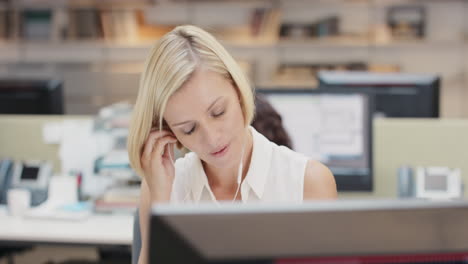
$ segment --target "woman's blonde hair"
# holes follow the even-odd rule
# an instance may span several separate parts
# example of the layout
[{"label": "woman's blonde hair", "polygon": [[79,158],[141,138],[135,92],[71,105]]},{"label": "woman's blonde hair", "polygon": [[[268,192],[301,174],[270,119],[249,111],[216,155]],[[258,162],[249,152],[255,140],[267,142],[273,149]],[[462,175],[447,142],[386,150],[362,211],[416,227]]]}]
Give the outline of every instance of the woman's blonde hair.
[{"label": "woman's blonde hair", "polygon": [[233,58],[217,40],[209,33],[195,26],[186,25],[177,27],[162,37],[152,48],[140,79],[139,90],[132,116],[127,143],[130,162],[132,166],[140,176],[145,176],[141,166],[141,157],[144,144],[152,128],[162,129],[164,124],[163,117],[168,99],[189,80],[195,70],[201,67],[221,74],[231,81],[238,92],[246,126],[251,123],[254,115],[254,102],[253,91],[243,72]]}]

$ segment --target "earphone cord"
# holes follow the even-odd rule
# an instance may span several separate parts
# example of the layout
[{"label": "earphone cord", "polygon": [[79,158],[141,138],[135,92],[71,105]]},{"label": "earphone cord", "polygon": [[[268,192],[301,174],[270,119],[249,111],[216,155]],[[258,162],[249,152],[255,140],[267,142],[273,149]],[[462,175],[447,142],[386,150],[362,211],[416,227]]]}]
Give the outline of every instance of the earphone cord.
[{"label": "earphone cord", "polygon": [[234,197],[232,201],[231,201],[232,203],[235,202],[241,187],[242,181],[243,164],[243,160],[245,148],[246,143],[244,140],[240,162],[240,163],[237,180],[237,189]]}]

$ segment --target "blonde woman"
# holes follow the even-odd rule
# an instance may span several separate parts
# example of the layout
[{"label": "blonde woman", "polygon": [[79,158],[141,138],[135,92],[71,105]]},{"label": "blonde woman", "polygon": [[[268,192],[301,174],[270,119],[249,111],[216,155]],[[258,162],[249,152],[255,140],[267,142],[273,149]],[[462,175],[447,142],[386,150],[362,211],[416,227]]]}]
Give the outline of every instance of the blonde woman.
[{"label": "blonde woman", "polygon": [[[241,70],[234,60],[214,37],[200,28],[193,26],[179,26],[161,38],[151,50],[141,77],[139,91],[133,115],[128,142],[129,156],[133,167],[142,177],[140,211],[140,223],[142,238],[142,246],[139,263],[145,263],[148,252],[148,220],[151,203],[178,203],[208,201],[239,201],[300,202],[305,199],[334,199],[337,195],[335,180],[328,168],[319,162],[310,159],[285,147],[272,143],[250,126],[255,112],[253,91]],[[174,162],[174,145],[182,146],[192,151]]]}]

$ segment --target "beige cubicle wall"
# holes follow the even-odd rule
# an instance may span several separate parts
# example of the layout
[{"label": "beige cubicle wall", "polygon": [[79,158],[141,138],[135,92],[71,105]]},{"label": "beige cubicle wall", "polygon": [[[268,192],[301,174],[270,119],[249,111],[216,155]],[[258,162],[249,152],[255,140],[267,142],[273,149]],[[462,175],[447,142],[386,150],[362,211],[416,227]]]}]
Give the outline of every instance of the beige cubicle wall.
[{"label": "beige cubicle wall", "polygon": [[43,140],[43,125],[50,122],[59,122],[64,120],[77,119],[81,120],[86,119],[92,119],[92,116],[73,116],[69,115],[65,116],[59,115],[0,115],[0,158],[11,158],[17,160],[48,160],[53,162],[56,173],[60,170],[59,151],[59,144],[46,144]]},{"label": "beige cubicle wall", "polygon": [[[374,124],[373,152],[374,162],[374,192],[339,193],[340,198],[393,198],[397,196],[397,170],[400,165],[419,166],[445,166],[461,168],[463,181],[468,183],[468,120],[456,119],[375,119]],[[54,161],[56,171],[59,170],[58,145],[43,144],[42,139],[42,127],[44,123],[69,119],[91,119],[93,116],[24,116],[0,115],[0,158],[9,157],[16,159],[45,159]]]},{"label": "beige cubicle wall", "polygon": [[373,155],[374,159],[374,191],[371,193],[360,192],[356,193],[344,193],[340,194],[340,198],[368,197],[379,198],[392,198],[397,197],[397,171],[399,167],[403,165],[414,166],[446,166],[460,168],[462,177],[464,183],[468,182],[468,120],[456,119],[374,119]]}]

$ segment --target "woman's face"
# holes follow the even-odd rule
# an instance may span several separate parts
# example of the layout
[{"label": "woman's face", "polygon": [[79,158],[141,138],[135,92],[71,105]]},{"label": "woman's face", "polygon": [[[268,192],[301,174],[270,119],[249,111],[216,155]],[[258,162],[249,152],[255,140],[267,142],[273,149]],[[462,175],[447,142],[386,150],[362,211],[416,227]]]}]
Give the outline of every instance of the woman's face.
[{"label": "woman's face", "polygon": [[220,168],[230,168],[236,166],[239,162],[246,134],[244,123],[244,119],[238,95],[236,89],[232,83],[221,75],[215,72],[203,69],[196,71],[186,84],[173,95],[169,99],[164,116],[164,120],[166,121],[170,128],[182,145],[194,152],[204,161],[210,165]]}]

